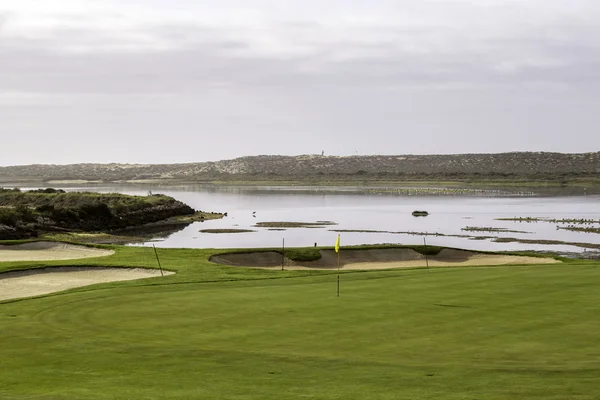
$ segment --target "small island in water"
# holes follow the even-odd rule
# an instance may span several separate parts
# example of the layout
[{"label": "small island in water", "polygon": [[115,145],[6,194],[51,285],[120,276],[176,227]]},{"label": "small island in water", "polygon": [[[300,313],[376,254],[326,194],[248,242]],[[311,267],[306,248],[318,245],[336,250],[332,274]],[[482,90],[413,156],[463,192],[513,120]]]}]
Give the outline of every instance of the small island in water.
[{"label": "small island in water", "polygon": [[139,231],[146,228],[156,230],[186,226],[195,221],[222,218],[224,214],[199,211],[169,196],[150,193],[146,196],[135,196],[116,193],[68,192],[58,189],[42,189],[27,191],[0,188],[0,240],[30,239],[53,234],[100,233],[134,231]]}]

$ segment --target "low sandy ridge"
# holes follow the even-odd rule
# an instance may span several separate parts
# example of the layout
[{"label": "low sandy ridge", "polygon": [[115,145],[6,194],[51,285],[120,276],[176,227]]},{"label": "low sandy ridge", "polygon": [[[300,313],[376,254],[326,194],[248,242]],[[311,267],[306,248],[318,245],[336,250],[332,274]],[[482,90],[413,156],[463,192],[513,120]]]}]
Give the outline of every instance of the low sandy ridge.
[{"label": "low sandy ridge", "polygon": [[[391,248],[387,249],[370,249],[342,250],[340,257],[340,265],[342,270],[366,270],[400,268],[421,267],[429,266],[436,267],[469,266],[524,265],[529,264],[551,264],[561,262],[557,259],[497,254],[488,254],[456,249],[443,249],[438,255],[430,256],[426,260],[425,256],[409,248]],[[293,270],[314,269],[325,270],[337,268],[337,253],[332,250],[321,250],[321,259],[307,262],[295,262],[288,259],[283,259],[281,254],[273,251],[267,252],[233,253],[214,256],[210,258],[212,262],[225,265],[272,269],[281,268],[283,262],[286,269]]]},{"label": "low sandy ridge", "polygon": [[[100,283],[141,279],[161,276],[160,270],[144,269],[85,267],[81,268],[65,267],[57,267],[4,273],[0,274],[0,301],[4,300],[36,296],[52,293],[74,288]],[[164,275],[172,275],[173,272],[164,271]]]},{"label": "low sandy ridge", "polygon": [[19,245],[0,245],[0,262],[19,261],[41,261],[64,260],[80,259],[107,256],[114,254],[114,250],[101,249],[55,242],[42,242],[23,243]]}]

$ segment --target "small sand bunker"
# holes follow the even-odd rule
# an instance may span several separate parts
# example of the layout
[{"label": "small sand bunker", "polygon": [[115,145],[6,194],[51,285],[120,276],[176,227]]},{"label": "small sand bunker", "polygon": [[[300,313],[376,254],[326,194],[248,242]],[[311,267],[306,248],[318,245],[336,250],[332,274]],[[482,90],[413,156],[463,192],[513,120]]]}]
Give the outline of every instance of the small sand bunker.
[{"label": "small sand bunker", "polygon": [[[0,275],[0,301],[4,300],[36,296],[99,283],[133,280],[161,276],[160,270],[117,268],[96,268],[92,267],[84,268],[58,267],[4,273]],[[164,275],[172,275],[173,272],[164,271]]]},{"label": "small sand bunker", "polygon": [[235,266],[254,267],[273,267],[277,266],[281,267],[282,263],[282,255],[279,253],[271,251],[266,251],[264,252],[240,253],[234,253],[212,256],[210,261],[219,264]]},{"label": "small sand bunker", "polygon": [[64,260],[80,259],[107,256],[114,254],[114,251],[54,242],[34,242],[18,245],[0,245],[0,262],[17,261],[41,261]]},{"label": "small sand bunker", "polygon": [[[443,249],[437,256],[429,256],[427,260],[425,256],[411,249],[405,248],[391,248],[389,249],[368,249],[356,250],[348,249],[342,251],[340,259],[341,268],[345,270],[365,270],[432,266],[434,267],[469,266],[520,265],[529,264],[548,264],[561,262],[552,258],[544,258],[508,255],[479,253],[464,250],[452,249]],[[254,252],[252,253],[233,253],[215,256],[211,257],[212,262],[225,265],[261,268],[280,268],[282,264],[282,254],[275,252]],[[324,270],[337,268],[337,253],[332,250],[321,250],[321,259],[308,262],[295,262],[287,259],[283,260],[286,269],[320,269]]]}]

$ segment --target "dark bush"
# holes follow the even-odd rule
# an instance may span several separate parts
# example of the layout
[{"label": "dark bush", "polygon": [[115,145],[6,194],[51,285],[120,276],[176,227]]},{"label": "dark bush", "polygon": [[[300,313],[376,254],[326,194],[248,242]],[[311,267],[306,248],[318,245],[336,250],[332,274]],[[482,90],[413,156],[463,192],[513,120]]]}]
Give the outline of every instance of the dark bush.
[{"label": "dark bush", "polygon": [[52,205],[50,204],[46,204],[44,205],[38,206],[36,209],[36,211],[42,214],[50,214],[54,213],[55,209],[56,208]]},{"label": "dark bush", "polygon": [[82,205],[79,209],[79,213],[81,217],[87,216],[93,219],[110,219],[114,217],[108,205],[104,203],[98,203],[96,204],[90,204]]},{"label": "dark bush", "polygon": [[66,193],[65,191],[61,189],[47,188],[45,189],[37,189],[28,191],[27,193],[40,193],[49,194]]},{"label": "dark bush", "polygon": [[4,208],[0,208],[0,224],[6,225],[10,227],[14,227],[18,224],[19,220],[19,217],[17,213],[14,209]]},{"label": "dark bush", "polygon": [[19,193],[21,192],[19,188],[11,188],[13,189],[7,188],[0,188],[0,193]]},{"label": "dark bush", "polygon": [[30,222],[35,222],[37,218],[36,217],[33,211],[27,206],[23,204],[20,204],[15,207],[15,211],[20,221],[25,223]]}]

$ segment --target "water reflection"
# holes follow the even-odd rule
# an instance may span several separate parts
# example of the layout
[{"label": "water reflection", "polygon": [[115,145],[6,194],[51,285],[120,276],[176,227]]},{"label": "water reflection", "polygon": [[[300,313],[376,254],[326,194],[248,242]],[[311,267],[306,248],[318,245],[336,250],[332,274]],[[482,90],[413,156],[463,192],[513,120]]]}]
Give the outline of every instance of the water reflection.
[{"label": "water reflection", "polygon": [[[172,186],[144,185],[113,185],[109,186],[72,187],[67,190],[87,190],[145,195],[149,192],[168,194],[202,211],[228,212],[228,217],[218,220],[195,223],[153,244],[159,247],[244,248],[259,247],[279,247],[285,237],[286,246],[334,245],[337,235],[336,230],[362,231],[366,230],[378,232],[342,232],[343,245],[390,243],[423,244],[423,237],[405,232],[427,232],[427,244],[448,246],[479,250],[547,250],[565,252],[582,252],[583,247],[529,243],[496,243],[492,238],[507,238],[591,243],[600,245],[600,234],[557,230],[557,223],[501,221],[497,218],[530,217],[553,219],[574,218],[600,219],[599,195],[550,197],[542,196],[489,197],[485,196],[404,196],[388,193],[370,193],[363,188],[349,187],[300,187],[191,185]],[[271,222],[276,221],[295,221],[300,222],[333,221],[338,225],[318,228],[290,228],[283,231],[256,227],[257,222]],[[200,233],[200,229],[248,229],[257,231],[250,233],[220,234]],[[465,227],[489,227],[523,232],[466,232]],[[414,210],[427,210],[430,216],[420,218],[411,216]]]}]

